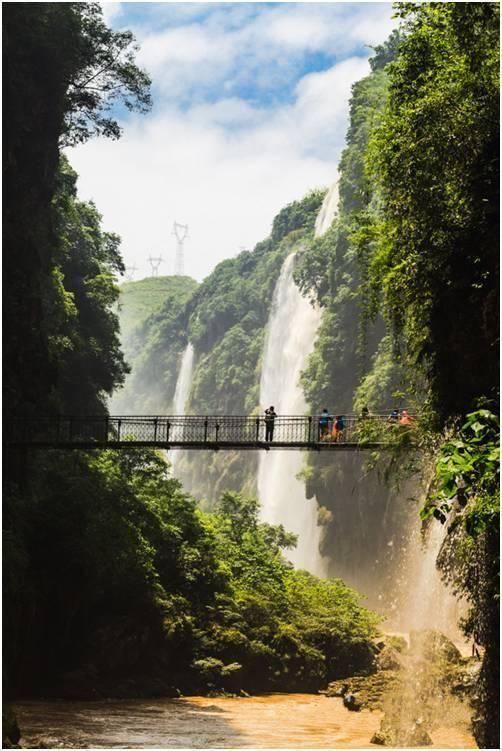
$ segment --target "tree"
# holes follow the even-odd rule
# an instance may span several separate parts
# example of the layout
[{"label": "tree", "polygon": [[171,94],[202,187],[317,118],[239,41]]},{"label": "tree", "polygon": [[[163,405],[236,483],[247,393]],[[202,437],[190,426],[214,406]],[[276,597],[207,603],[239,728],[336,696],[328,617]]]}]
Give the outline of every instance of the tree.
[{"label": "tree", "polygon": [[[128,109],[146,110],[150,106],[149,79],[134,63],[135,42],[130,32],[113,32],[103,23],[101,7],[96,3],[10,3],[5,6],[3,20],[6,106],[4,110],[4,180],[7,187],[4,208],[4,278],[9,281],[4,288],[5,332],[4,346],[6,413],[41,415],[55,407],[50,395],[56,388],[58,358],[54,359],[53,298],[48,291],[62,283],[55,215],[51,203],[55,192],[60,145],[81,142],[95,133],[117,138],[121,130],[109,112],[112,106],[122,103]],[[72,298],[67,294],[64,300],[65,315],[71,315]]]},{"label": "tree", "polygon": [[116,119],[108,114],[117,103],[122,103],[127,110],[145,113],[151,108],[151,98],[149,89],[151,81],[147,73],[135,64],[135,54],[138,49],[131,31],[114,31],[104,23],[100,3],[71,3],[80,24],[80,32],[75,53],[77,62],[75,72],[68,81],[65,103],[66,114],[62,136],[63,145],[71,145],[85,141],[96,134],[118,139],[122,131]]},{"label": "tree", "polygon": [[397,61],[390,66],[389,102],[382,122],[374,135],[367,157],[367,167],[382,190],[383,221],[376,226],[369,274],[385,315],[392,321],[395,334],[404,333],[409,361],[420,365],[430,381],[435,408],[441,419],[470,411],[479,395],[493,396],[498,382],[499,172],[499,5],[490,3],[404,3],[397,6],[406,30]]},{"label": "tree", "polygon": [[124,265],[119,251],[120,237],[101,230],[101,217],[94,204],[78,201],[76,197],[77,176],[66,160],[62,158],[58,178],[58,188],[53,204],[56,229],[59,239],[51,281],[46,294],[46,306],[48,314],[50,356],[57,369],[55,400],[60,412],[68,414],[98,414],[105,409],[104,398],[123,382],[127,369],[120,347],[118,318],[115,309],[119,294],[115,281],[117,274],[123,273]]}]

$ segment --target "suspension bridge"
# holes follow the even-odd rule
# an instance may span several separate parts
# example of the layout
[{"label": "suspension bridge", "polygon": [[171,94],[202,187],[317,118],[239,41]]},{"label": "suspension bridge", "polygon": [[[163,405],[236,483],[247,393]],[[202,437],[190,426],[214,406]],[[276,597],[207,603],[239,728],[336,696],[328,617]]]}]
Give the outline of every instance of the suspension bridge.
[{"label": "suspension bridge", "polygon": [[[343,415],[343,429],[336,429],[336,420],[331,420],[328,426],[323,425],[319,415],[303,416],[277,416],[274,421],[272,440],[266,440],[266,418],[259,416],[138,416],[58,417],[39,419],[16,419],[9,422],[3,435],[7,445],[44,448],[85,449],[153,447],[165,449],[223,450],[258,450],[293,449],[323,451],[355,450],[388,447],[395,443],[399,432],[409,430],[412,424],[402,425],[387,413],[367,416]],[[410,423],[415,419],[410,415]]]}]

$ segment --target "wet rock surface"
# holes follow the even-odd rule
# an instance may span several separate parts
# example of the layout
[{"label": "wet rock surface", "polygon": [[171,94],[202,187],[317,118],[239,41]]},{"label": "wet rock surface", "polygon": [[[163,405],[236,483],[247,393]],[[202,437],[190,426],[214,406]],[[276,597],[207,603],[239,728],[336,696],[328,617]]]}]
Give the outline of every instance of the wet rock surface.
[{"label": "wet rock surface", "polygon": [[468,730],[471,711],[470,702],[474,694],[480,662],[462,656],[456,646],[443,634],[429,630],[410,633],[410,646],[402,637],[386,636],[375,642],[375,672],[370,675],[356,676],[331,682],[325,692],[325,696],[342,698],[343,704],[348,710],[358,711],[362,709],[379,710],[384,712],[380,727],[371,738],[371,744],[392,747],[425,748],[433,744],[432,735],[437,728],[446,722]]},{"label": "wet rock surface", "polygon": [[[368,676],[357,676],[330,683],[324,694],[329,697],[342,697],[344,700],[344,705],[347,706],[346,699],[348,695],[355,697],[351,703],[356,704],[359,709],[365,708],[373,710],[382,709],[384,696],[396,686],[399,680],[398,673],[390,670],[384,671],[383,670]],[[355,707],[350,705],[349,710]]]},{"label": "wet rock surface", "polygon": [[429,630],[410,632],[410,647],[400,652],[387,645],[382,647],[376,659],[380,672],[376,675],[388,675],[385,665],[393,666],[395,679],[383,696],[379,706],[385,711],[380,728],[372,737],[371,742],[377,745],[396,747],[427,747],[433,744],[431,733],[445,721],[469,727],[471,707],[469,703],[476,681],[476,672],[479,668],[468,658],[463,658],[455,645],[443,634]]}]

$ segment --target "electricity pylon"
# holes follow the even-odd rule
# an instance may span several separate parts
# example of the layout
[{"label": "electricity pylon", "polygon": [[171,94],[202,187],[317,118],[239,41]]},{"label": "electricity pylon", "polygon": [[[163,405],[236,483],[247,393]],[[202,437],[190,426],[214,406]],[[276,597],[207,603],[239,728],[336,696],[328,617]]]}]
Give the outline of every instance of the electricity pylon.
[{"label": "electricity pylon", "polygon": [[126,281],[132,281],[133,279],[134,273],[139,269],[135,266],[126,266],[124,276]]},{"label": "electricity pylon", "polygon": [[188,234],[188,225],[183,225],[175,221],[173,225],[173,234],[177,240],[174,275],[184,275],[184,242]]},{"label": "electricity pylon", "polygon": [[147,259],[151,266],[152,271],[151,276],[153,277],[158,276],[159,269],[160,265],[163,261],[163,259],[161,256],[157,257],[153,257],[151,256]]}]

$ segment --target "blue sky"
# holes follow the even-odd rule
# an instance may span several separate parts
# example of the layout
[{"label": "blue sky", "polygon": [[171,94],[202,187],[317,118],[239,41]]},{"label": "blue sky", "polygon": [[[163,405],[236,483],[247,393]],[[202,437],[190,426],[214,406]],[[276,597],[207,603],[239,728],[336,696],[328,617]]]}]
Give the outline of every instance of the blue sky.
[{"label": "blue sky", "polygon": [[148,274],[147,258],[151,254],[166,258],[160,273],[171,273],[174,254],[173,220],[189,224],[190,232],[186,247],[186,271],[199,280],[208,274],[217,262],[255,244],[268,234],[273,216],[287,203],[302,196],[311,188],[330,185],[334,180],[346,130],[351,85],[369,72],[370,46],[382,43],[395,25],[389,3],[102,3],[106,20],[115,28],[131,28],[140,44],[138,62],[149,71],[153,82],[154,109],[146,116],[123,114],[124,135],[118,143],[97,139],[72,150],[69,155],[80,176],[81,197],[94,199],[103,215],[106,227],[122,235],[125,262],[138,267],[135,279]]}]

